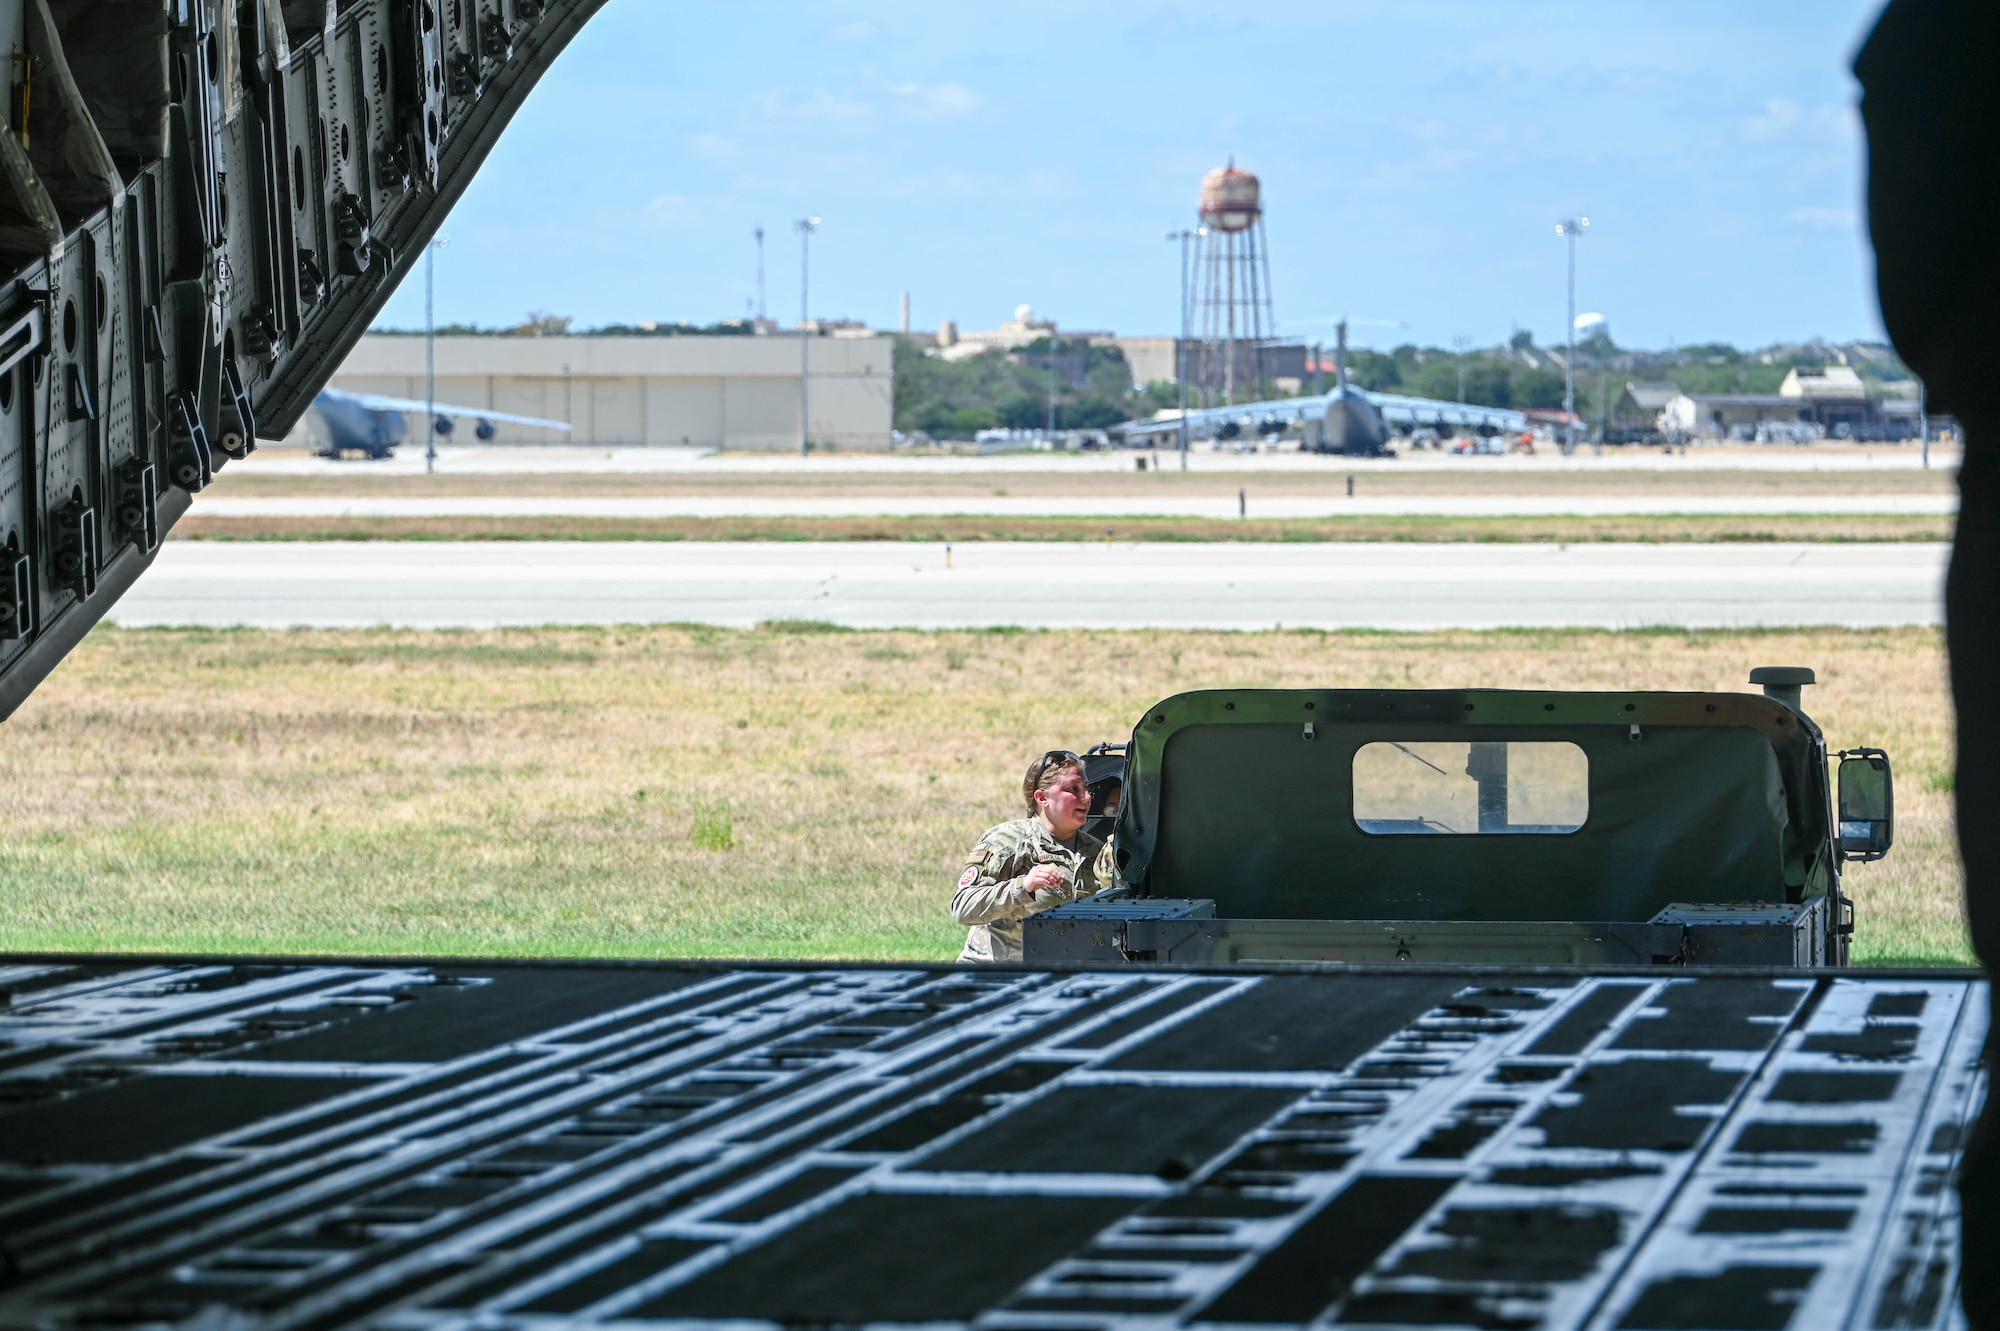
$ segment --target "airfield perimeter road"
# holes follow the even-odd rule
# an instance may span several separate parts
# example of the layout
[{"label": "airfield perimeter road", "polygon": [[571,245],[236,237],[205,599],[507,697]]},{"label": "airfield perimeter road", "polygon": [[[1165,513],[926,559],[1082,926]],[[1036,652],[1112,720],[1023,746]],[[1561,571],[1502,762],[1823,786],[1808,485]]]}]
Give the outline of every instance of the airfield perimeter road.
[{"label": "airfield perimeter road", "polygon": [[1540,545],[986,543],[958,546],[947,569],[945,547],[906,543],[702,542],[172,542],[107,617],[129,627],[160,625],[461,628],[690,621],[737,627],[784,619],[828,621],[851,627],[1364,628],[1883,626],[1940,623],[1942,579],[1949,547],[1939,544]]}]

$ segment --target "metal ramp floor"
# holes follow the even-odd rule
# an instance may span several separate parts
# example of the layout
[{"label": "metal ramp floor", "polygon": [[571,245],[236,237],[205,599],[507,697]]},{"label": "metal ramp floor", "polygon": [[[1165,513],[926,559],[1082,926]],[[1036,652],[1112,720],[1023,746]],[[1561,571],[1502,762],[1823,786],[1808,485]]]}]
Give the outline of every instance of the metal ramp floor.
[{"label": "metal ramp floor", "polygon": [[498,1331],[560,1325],[925,1323],[1034,1328],[1320,1325],[1506,1328],[1885,1328],[1957,1326],[1954,1158],[1984,1092],[1985,984],[1969,973],[1614,974],[1494,969],[1189,973],[613,964],[19,961],[0,968],[0,1327],[155,1326]]}]

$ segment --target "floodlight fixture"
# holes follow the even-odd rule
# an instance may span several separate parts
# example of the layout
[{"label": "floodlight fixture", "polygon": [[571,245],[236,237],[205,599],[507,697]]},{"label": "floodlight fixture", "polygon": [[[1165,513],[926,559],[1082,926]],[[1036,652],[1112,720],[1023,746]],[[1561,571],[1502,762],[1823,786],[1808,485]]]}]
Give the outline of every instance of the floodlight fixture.
[{"label": "floodlight fixture", "polygon": [[809,238],[821,225],[821,218],[816,215],[793,220],[792,228],[801,238],[801,313],[799,327],[801,354],[800,385],[801,419],[800,424],[801,458],[809,457],[809,419],[808,356],[811,331],[808,327],[808,312]]},{"label": "floodlight fixture", "polygon": [[441,234],[430,241],[425,248],[425,305],[426,309],[425,342],[426,417],[425,424],[426,450],[426,474],[434,474],[436,458],[436,427],[434,371],[433,257],[435,252],[451,243],[449,235]]},{"label": "floodlight fixture", "polygon": [[1190,315],[1189,287],[1190,283],[1189,242],[1207,235],[1207,227],[1191,229],[1170,230],[1165,233],[1166,240],[1179,242],[1181,247],[1180,332],[1176,350],[1176,375],[1179,400],[1178,447],[1181,471],[1187,470],[1189,441],[1187,417],[1187,346],[1189,337]]},{"label": "floodlight fixture", "polygon": [[1556,234],[1568,241],[1567,272],[1567,352],[1565,360],[1565,413],[1563,454],[1568,455],[1575,448],[1575,319],[1576,315],[1575,286],[1576,241],[1587,233],[1590,223],[1586,216],[1560,220],[1556,225]]}]

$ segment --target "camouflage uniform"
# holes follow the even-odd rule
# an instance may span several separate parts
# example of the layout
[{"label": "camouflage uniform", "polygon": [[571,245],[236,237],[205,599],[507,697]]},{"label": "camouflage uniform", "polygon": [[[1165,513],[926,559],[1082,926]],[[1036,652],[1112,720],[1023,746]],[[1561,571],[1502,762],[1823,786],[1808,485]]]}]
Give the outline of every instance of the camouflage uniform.
[{"label": "camouflage uniform", "polygon": [[[959,962],[1018,962],[1022,956],[1022,918],[1093,894],[1112,882],[1107,845],[1080,830],[1068,845],[1058,841],[1040,817],[1029,817],[997,825],[984,834],[968,855],[951,905],[955,921],[970,928]],[[1053,864],[1062,870],[1066,880],[1059,886],[1030,893],[1023,882],[1030,871],[1041,864]]]}]

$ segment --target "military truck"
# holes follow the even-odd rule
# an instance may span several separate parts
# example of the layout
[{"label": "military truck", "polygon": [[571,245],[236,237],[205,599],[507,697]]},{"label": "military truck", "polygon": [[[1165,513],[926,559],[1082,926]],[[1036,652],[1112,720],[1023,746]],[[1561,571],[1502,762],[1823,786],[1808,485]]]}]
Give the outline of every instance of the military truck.
[{"label": "military truck", "polygon": [[1882,858],[1893,842],[1893,789],[1889,755],[1876,747],[1834,752],[1801,703],[1812,669],[1764,666],[1750,673],[1761,693],[1555,692],[1509,690],[1219,689],[1178,694],[1147,710],[1124,747],[1099,745],[1084,760],[1094,790],[1123,777],[1115,829],[1117,884],[1096,897],[1029,918],[1024,929],[1028,963],[1229,962],[1846,965],[1855,909],[1840,887],[1844,863]]}]

